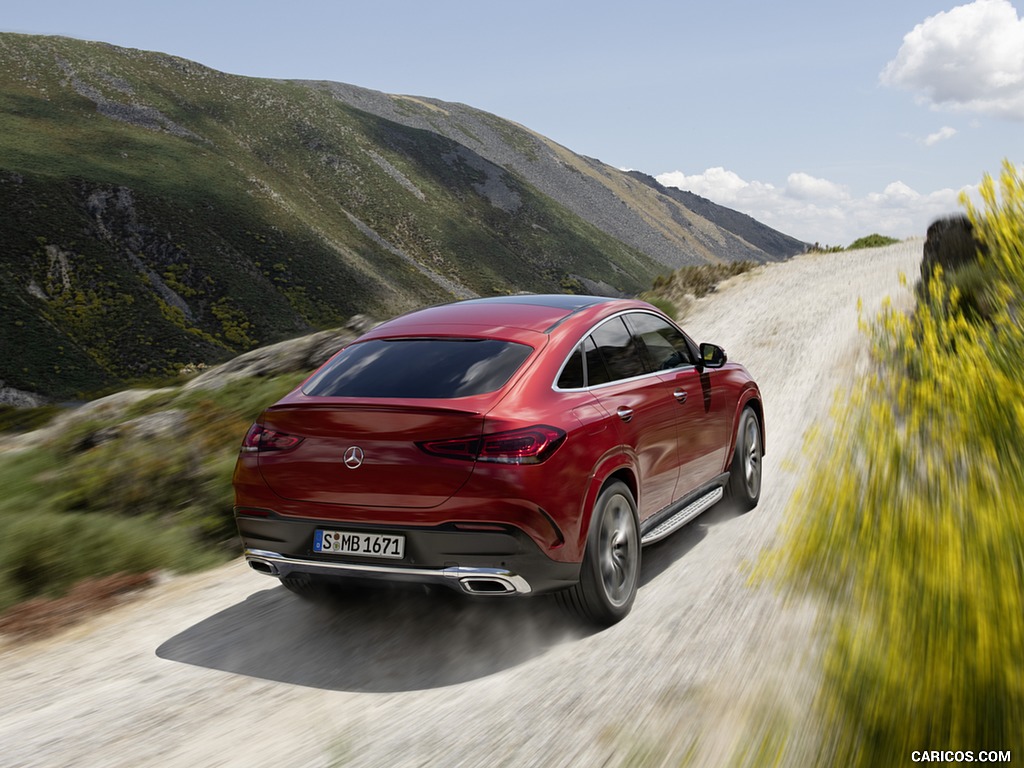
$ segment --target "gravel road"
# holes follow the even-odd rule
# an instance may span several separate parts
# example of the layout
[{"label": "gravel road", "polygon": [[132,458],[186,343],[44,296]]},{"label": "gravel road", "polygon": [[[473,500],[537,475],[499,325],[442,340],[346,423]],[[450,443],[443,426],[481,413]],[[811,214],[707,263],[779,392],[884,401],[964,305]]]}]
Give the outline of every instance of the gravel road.
[{"label": "gravel road", "polygon": [[771,590],[748,586],[747,567],[773,539],[800,472],[813,471],[813,457],[802,456],[802,436],[815,419],[824,417],[835,393],[848,386],[864,356],[865,341],[857,332],[857,298],[871,315],[886,295],[898,303],[911,301],[897,274],[916,277],[923,242],[914,241],[882,249],[800,257],[738,276],[695,304],[683,324],[696,340],[718,342],[758,378],[766,405],[767,443],[761,504],[745,516],[719,505],[672,537],[644,550],[642,582],[634,610],[626,620],[602,632],[585,631],[567,621],[549,600],[470,602],[432,594],[380,591],[321,606],[305,604],[269,579],[249,571],[241,559],[204,574],[169,578],[135,600],[47,640],[0,647],[0,763],[4,766],[601,766],[678,764],[689,753],[693,765],[727,765],[765,724],[798,722],[807,708],[814,671],[810,607],[784,604]]}]

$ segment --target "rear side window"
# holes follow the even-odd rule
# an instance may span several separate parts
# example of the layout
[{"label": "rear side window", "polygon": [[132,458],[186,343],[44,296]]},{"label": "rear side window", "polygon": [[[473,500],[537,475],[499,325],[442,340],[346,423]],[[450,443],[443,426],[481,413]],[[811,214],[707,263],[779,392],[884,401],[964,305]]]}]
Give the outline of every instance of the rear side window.
[{"label": "rear side window", "polygon": [[584,373],[584,365],[581,347],[578,346],[566,363],[561,373],[557,382],[557,386],[561,389],[578,389],[584,387],[586,383]]},{"label": "rear side window", "polygon": [[488,393],[501,388],[531,354],[533,348],[519,343],[490,339],[417,338],[413,339],[377,339],[350,345],[303,387],[304,394],[312,396],[337,397],[415,398],[442,399],[464,397]]},{"label": "rear side window", "polygon": [[604,360],[592,336],[588,336],[584,342],[585,357],[586,361],[587,386],[595,386],[610,382],[612,379]]}]

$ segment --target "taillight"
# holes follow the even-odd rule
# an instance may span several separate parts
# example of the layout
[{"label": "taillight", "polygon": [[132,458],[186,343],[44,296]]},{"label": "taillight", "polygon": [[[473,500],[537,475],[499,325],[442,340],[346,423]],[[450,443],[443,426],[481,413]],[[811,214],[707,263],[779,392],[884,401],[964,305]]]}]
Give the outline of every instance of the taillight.
[{"label": "taillight", "polygon": [[254,452],[285,451],[293,449],[302,442],[303,438],[268,428],[254,422],[242,441],[241,452]]},{"label": "taillight", "polygon": [[549,458],[566,439],[566,431],[553,427],[541,425],[532,427],[474,437],[421,442],[417,444],[420,449],[429,454],[448,458],[510,464],[538,464]]},{"label": "taillight", "polygon": [[239,507],[234,507],[234,512],[236,516],[264,517],[268,517],[272,514],[271,510],[259,508]]}]

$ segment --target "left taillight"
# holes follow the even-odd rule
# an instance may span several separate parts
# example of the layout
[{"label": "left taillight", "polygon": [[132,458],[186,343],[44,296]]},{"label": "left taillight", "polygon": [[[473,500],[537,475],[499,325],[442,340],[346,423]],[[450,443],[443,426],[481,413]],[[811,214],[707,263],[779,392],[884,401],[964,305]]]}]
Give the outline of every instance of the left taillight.
[{"label": "left taillight", "polygon": [[286,451],[294,449],[302,442],[303,438],[268,428],[257,423],[253,423],[244,437],[240,451],[245,452],[255,452]]},{"label": "left taillight", "polygon": [[418,447],[428,454],[448,458],[510,464],[538,464],[548,459],[566,439],[566,432],[556,427],[541,425],[521,429],[487,434],[477,437],[418,442]]}]

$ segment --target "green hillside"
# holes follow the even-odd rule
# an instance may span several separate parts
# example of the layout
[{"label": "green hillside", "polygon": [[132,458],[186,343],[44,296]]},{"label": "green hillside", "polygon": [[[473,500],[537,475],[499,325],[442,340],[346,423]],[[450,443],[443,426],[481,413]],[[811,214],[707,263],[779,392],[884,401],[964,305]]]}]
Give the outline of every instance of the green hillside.
[{"label": "green hillside", "polygon": [[[187,363],[217,361],[258,345],[340,323],[356,312],[385,317],[418,306],[464,297],[523,291],[638,293],[671,267],[589,222],[518,174],[447,136],[356,109],[322,86],[230,76],[175,57],[62,38],[0,34],[0,348],[0,386],[67,399],[101,388],[171,374]],[[525,130],[489,115],[511,142],[521,141]]]}]

